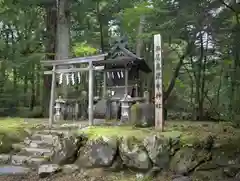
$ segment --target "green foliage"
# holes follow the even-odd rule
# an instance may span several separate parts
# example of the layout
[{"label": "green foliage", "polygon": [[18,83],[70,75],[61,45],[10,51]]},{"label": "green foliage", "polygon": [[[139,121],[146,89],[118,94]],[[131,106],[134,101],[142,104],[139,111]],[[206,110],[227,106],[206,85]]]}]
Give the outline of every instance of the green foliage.
[{"label": "green foliage", "polygon": [[27,124],[25,123],[23,119],[15,118],[1,118],[0,121],[0,153],[10,153],[8,152],[12,151],[12,144],[15,143],[22,141],[27,136],[27,132],[26,132],[23,130],[30,127],[33,125]]},{"label": "green foliage", "polygon": [[[168,90],[170,83],[174,83],[173,89],[170,91],[171,95],[167,101],[167,105],[173,105],[166,108],[177,109],[181,105],[183,110],[187,107],[188,111],[194,113],[198,117],[202,112],[220,115],[215,117],[238,121],[240,113],[239,106],[240,76],[239,43],[239,14],[224,5],[219,1],[210,1],[204,0],[200,3],[195,0],[191,1],[181,0],[172,1],[168,0],[164,1],[154,0],[150,1],[144,0],[123,0],[119,1],[113,0],[83,0],[79,1],[71,1],[69,10],[71,18],[70,28],[71,36],[71,48],[73,56],[85,56],[97,54],[101,48],[106,51],[110,48],[109,41],[117,37],[127,35],[130,49],[135,53],[136,40],[142,40],[142,45],[141,55],[152,69],[154,68],[153,57],[153,35],[160,33],[162,37],[163,77],[164,91]],[[19,114],[24,117],[35,116],[41,116],[40,108],[43,99],[47,99],[42,90],[46,90],[50,86],[43,79],[40,60],[55,56],[54,47],[56,41],[56,35],[46,31],[47,25],[53,25],[56,20],[54,5],[55,1],[38,0],[33,2],[22,0],[0,0],[0,16],[1,20],[0,31],[0,106],[0,115]],[[153,74],[141,75],[141,92],[145,88],[153,91]],[[87,79],[83,78],[83,82],[78,88],[82,90],[87,88]],[[143,16],[143,32],[139,35],[140,20]],[[176,67],[183,58],[183,63],[180,67],[180,71],[176,73]],[[201,38],[205,41],[201,48]],[[38,112],[32,107],[39,107]]]},{"label": "green foliage", "polygon": [[81,43],[76,43],[73,47],[73,49],[74,55],[79,57],[83,56],[87,56],[91,55],[96,54],[97,50],[97,49],[92,47],[85,42]]}]

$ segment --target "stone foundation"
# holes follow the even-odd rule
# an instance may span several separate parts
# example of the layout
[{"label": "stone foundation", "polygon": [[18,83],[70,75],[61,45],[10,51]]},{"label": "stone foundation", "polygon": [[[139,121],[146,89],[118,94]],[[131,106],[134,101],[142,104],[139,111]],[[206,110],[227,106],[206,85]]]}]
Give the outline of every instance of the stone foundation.
[{"label": "stone foundation", "polygon": [[[126,168],[142,172],[149,176],[153,176],[162,172],[170,172],[174,175],[178,175],[187,176],[192,179],[201,181],[210,180],[226,180],[226,179],[239,177],[240,173],[240,146],[238,149],[238,145],[232,145],[231,143],[221,144],[216,144],[214,139],[211,135],[201,141],[189,144],[182,140],[181,136],[170,137],[154,135],[149,136],[142,140],[139,140],[134,137],[119,137],[99,136],[86,139],[86,135],[80,135],[79,139],[84,140],[79,149],[75,155],[75,161],[70,161],[80,168],[94,168],[103,167],[112,171],[120,171]],[[61,154],[62,156],[67,155],[70,159],[69,154]],[[59,149],[62,153],[65,151]],[[66,159],[58,157],[62,160]],[[66,164],[70,164],[70,162],[66,162]]]}]

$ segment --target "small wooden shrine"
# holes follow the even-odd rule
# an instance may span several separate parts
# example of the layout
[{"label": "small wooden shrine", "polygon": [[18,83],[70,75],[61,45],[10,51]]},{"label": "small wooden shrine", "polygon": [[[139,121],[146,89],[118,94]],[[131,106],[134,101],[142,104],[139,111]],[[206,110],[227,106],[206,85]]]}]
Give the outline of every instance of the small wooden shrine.
[{"label": "small wooden shrine", "polygon": [[139,81],[139,72],[142,71],[146,73],[150,73],[152,71],[146,63],[144,59],[138,57],[132,52],[128,49],[127,45],[127,41],[123,39],[119,39],[121,40],[116,41],[114,45],[111,49],[108,54],[105,58],[107,60],[111,60],[112,63],[104,64],[104,69],[110,71],[106,71],[104,75],[105,84],[105,89],[106,89],[113,92],[113,97],[117,98],[121,98],[126,94],[127,94],[132,97],[138,97],[139,95],[140,86]]}]

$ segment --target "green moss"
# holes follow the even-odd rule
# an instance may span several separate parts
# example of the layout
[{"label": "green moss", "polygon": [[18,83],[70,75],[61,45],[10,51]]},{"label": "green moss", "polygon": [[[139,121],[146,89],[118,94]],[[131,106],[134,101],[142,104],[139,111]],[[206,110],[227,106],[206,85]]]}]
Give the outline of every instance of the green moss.
[{"label": "green moss", "polygon": [[231,124],[227,123],[200,122],[182,121],[167,121],[165,125],[165,130],[166,131],[162,132],[153,128],[138,128],[131,126],[124,125],[126,126],[94,126],[87,129],[83,131],[79,131],[78,133],[86,133],[90,139],[93,139],[101,136],[105,136],[110,137],[112,136],[120,138],[121,137],[134,137],[141,140],[148,136],[153,135],[159,135],[168,138],[179,138],[182,146],[188,145],[191,146],[204,142],[210,136],[214,137],[215,142],[220,144],[227,143],[231,143],[238,145],[239,140],[240,136],[240,129],[234,128]]},{"label": "green moss", "polygon": [[15,143],[22,141],[27,135],[28,133],[24,130],[27,128],[29,128],[33,126],[33,125],[25,123],[23,119],[17,118],[1,118],[0,121],[0,153],[7,153],[11,151],[12,149],[12,144]]},{"label": "green moss", "polygon": [[92,127],[87,128],[89,129],[79,131],[80,134],[84,133],[91,139],[92,139],[103,136],[110,137],[116,137],[120,138],[121,137],[135,137],[138,139],[143,139],[147,136],[153,133],[151,129],[142,129],[134,128],[130,126],[116,126],[112,127],[102,126],[97,127],[99,126],[94,127],[94,126]]}]

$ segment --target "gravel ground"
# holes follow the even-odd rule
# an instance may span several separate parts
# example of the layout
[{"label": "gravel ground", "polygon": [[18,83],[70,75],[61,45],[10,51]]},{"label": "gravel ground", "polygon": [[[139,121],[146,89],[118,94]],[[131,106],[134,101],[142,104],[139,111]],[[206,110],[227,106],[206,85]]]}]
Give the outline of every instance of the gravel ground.
[{"label": "gravel ground", "polygon": [[[49,178],[40,179],[37,174],[32,174],[24,176],[0,176],[0,181],[136,181],[139,174],[130,171],[120,172],[109,172],[104,170],[100,168],[96,168],[98,169],[83,170],[76,173],[70,174],[65,174],[61,173],[48,177]],[[169,181],[169,177],[167,176],[161,176],[155,179],[158,181]],[[153,181],[152,178],[151,181]]]},{"label": "gravel ground", "polygon": [[132,174],[120,172],[119,173],[107,172],[102,169],[92,169],[90,170],[80,171],[76,173],[70,174],[65,174],[61,173],[48,177],[49,178],[40,179],[37,174],[31,174],[23,176],[0,176],[0,181],[135,181],[136,179],[136,174]]}]

